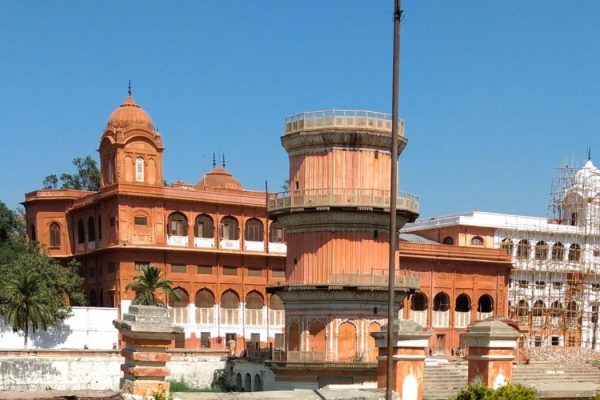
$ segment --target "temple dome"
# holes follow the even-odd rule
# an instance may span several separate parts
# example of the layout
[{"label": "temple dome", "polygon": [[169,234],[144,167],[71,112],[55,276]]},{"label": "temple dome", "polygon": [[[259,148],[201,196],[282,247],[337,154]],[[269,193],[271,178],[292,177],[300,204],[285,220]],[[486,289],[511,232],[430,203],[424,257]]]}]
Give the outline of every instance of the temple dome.
[{"label": "temple dome", "polygon": [[215,167],[208,173],[197,183],[196,188],[210,188],[233,189],[242,189],[241,183],[234,177],[224,168],[219,167]]},{"label": "temple dome", "polygon": [[115,128],[126,128],[135,125],[141,125],[152,130],[154,129],[152,120],[148,113],[138,105],[135,102],[132,96],[128,95],[123,104],[122,104],[115,110],[111,114],[108,120],[107,126]]},{"label": "temple dome", "polygon": [[576,190],[581,195],[585,197],[597,197],[600,193],[600,170],[594,166],[591,160],[588,160],[582,168],[575,173],[572,189]]}]

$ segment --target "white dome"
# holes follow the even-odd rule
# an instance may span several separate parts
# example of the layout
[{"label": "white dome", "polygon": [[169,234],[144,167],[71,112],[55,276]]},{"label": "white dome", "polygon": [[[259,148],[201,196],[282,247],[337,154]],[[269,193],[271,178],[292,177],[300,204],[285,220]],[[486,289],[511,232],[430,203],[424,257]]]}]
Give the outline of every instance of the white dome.
[{"label": "white dome", "polygon": [[576,191],[583,197],[592,198],[600,195],[600,170],[594,166],[591,160],[588,160],[580,170],[576,172],[574,179],[572,188],[568,191]]}]

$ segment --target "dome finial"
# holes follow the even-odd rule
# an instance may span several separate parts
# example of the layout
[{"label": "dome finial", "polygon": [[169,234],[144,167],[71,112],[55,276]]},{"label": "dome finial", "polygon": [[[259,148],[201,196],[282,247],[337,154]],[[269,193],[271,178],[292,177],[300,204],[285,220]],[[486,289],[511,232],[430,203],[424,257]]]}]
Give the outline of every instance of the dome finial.
[{"label": "dome finial", "polygon": [[131,96],[132,94],[132,88],[131,81],[129,78],[128,85],[128,96]]},{"label": "dome finial", "polygon": [[213,151],[213,160],[212,162],[213,170],[216,166],[216,161],[215,154]]},{"label": "dome finial", "polygon": [[591,161],[591,147],[589,147],[587,148],[588,152],[588,161]]},{"label": "dome finial", "polygon": [[225,160],[225,156],[223,153],[222,158],[222,166],[224,169],[226,165]]}]

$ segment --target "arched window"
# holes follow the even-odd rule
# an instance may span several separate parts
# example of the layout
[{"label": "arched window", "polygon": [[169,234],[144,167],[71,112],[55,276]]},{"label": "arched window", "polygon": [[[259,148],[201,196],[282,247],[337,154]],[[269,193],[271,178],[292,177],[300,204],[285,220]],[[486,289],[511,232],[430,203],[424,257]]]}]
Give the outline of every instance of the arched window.
[{"label": "arched window", "polygon": [[456,298],[455,305],[455,324],[454,324],[456,328],[465,328],[470,322],[470,318],[471,302],[470,298],[467,294],[463,293]]},{"label": "arched window", "polygon": [[489,294],[485,294],[479,297],[477,309],[478,319],[479,320],[485,319],[491,317],[493,314],[493,298]]},{"label": "arched window", "polygon": [[226,216],[221,220],[220,227],[220,240],[239,240],[239,227],[238,222],[235,218],[230,216]]},{"label": "arched window", "polygon": [[49,232],[50,236],[49,238],[49,242],[51,247],[60,247],[61,245],[61,229],[59,224],[57,223],[53,223],[50,225]]},{"label": "arched window", "polygon": [[189,294],[182,288],[178,287],[172,290],[178,296],[169,296],[168,303],[172,321],[172,323],[185,325],[188,321],[188,312]]},{"label": "arched window", "polygon": [[564,258],[564,246],[562,243],[558,242],[554,244],[552,248],[552,252],[551,256],[552,260],[563,260]]},{"label": "arched window", "polygon": [[280,297],[274,294],[269,297],[269,325],[284,325],[285,322],[284,307],[283,303]]},{"label": "arched window", "polygon": [[523,299],[520,299],[517,305],[517,318],[519,322],[520,325],[527,325],[528,323],[528,319],[529,307],[527,301]]},{"label": "arched window", "polygon": [[178,212],[174,212],[169,215],[168,222],[168,235],[173,236],[188,236],[188,228],[187,219],[182,213]]},{"label": "arched window", "polygon": [[504,238],[501,242],[501,248],[508,254],[512,256],[513,250],[513,244],[512,240],[508,239],[509,238]]},{"label": "arched window", "polygon": [[532,323],[534,327],[543,327],[544,323],[544,314],[546,306],[542,300],[538,300],[534,302],[532,309]]},{"label": "arched window", "polygon": [[566,324],[568,329],[572,329],[577,328],[578,311],[578,307],[576,301],[573,300],[568,303],[567,307],[566,316]]},{"label": "arched window", "polygon": [[87,222],[88,236],[88,241],[95,241],[95,222],[93,217],[89,217]]},{"label": "arched window", "polygon": [[484,241],[482,237],[478,236],[476,236],[471,239],[471,245],[479,246],[483,246],[484,245]]},{"label": "arched window", "polygon": [[517,248],[517,258],[522,259],[528,259],[529,257],[529,242],[524,239],[519,241]]},{"label": "arched window", "polygon": [[85,231],[83,219],[79,219],[77,225],[78,239],[78,243],[81,244],[85,242]]},{"label": "arched window", "polygon": [[300,331],[297,323],[293,321],[290,325],[288,336],[288,350],[291,351],[299,351],[300,337]]},{"label": "arched window", "polygon": [[100,291],[98,297],[98,306],[103,307],[104,305],[104,296],[103,289],[100,289]]},{"label": "arched window", "polygon": [[135,171],[136,181],[139,182],[144,182],[144,159],[142,158],[136,158],[135,163]]},{"label": "arched window", "polygon": [[88,302],[89,306],[93,307],[97,306],[97,297],[96,292],[93,288],[89,293],[88,298]]},{"label": "arched window", "polygon": [[547,258],[548,248],[547,244],[543,241],[540,241],[536,243],[535,250],[535,259],[538,260],[546,260]]},{"label": "arched window", "polygon": [[449,327],[449,304],[450,300],[448,295],[444,292],[440,292],[434,297],[433,302],[433,316],[432,327]]},{"label": "arched window", "polygon": [[572,244],[569,248],[568,259],[570,261],[580,261],[581,257],[581,249],[580,245],[576,244]]},{"label": "arched window", "polygon": [[453,245],[454,243],[454,241],[452,237],[448,236],[443,239],[443,244],[448,245]]},{"label": "arched window", "polygon": [[411,297],[410,304],[410,319],[424,327],[426,327],[427,323],[427,309],[428,301],[427,297],[424,293],[420,292],[415,294]]},{"label": "arched window", "polygon": [[202,325],[212,325],[214,322],[214,312],[215,298],[213,294],[210,290],[204,288],[198,291],[195,296],[195,303],[196,323]]},{"label": "arched window", "polygon": [[261,221],[255,218],[247,220],[245,227],[245,240],[250,241],[257,241],[262,242],[264,239],[263,225]]},{"label": "arched window", "polygon": [[283,228],[278,221],[274,221],[270,226],[270,232],[269,241],[272,243],[285,243],[284,230]]},{"label": "arched window", "polygon": [[251,291],[246,295],[245,304],[245,321],[246,325],[262,325],[263,323],[262,311],[264,303],[264,299],[262,295],[256,291]]},{"label": "arched window", "polygon": [[561,303],[557,300],[551,304],[550,314],[551,318],[551,326],[555,328],[559,327],[561,324],[561,319],[563,311],[563,307]]},{"label": "arched window", "polygon": [[221,299],[221,323],[225,325],[234,325],[239,323],[239,305],[240,301],[239,297],[235,291],[231,290],[227,290],[222,294]]},{"label": "arched window", "polygon": [[209,215],[205,214],[201,214],[196,217],[195,230],[195,237],[203,238],[207,238],[211,239],[214,238],[214,224],[212,219]]},{"label": "arched window", "polygon": [[34,224],[31,224],[30,229],[30,233],[31,231],[30,237],[31,241],[36,241],[37,239],[36,233],[36,229]]}]

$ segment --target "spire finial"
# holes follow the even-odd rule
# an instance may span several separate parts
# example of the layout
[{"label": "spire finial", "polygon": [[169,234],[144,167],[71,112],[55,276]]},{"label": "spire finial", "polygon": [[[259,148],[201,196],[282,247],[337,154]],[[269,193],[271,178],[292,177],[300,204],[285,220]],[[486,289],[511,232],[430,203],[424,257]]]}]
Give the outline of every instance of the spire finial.
[{"label": "spire finial", "polygon": [[213,160],[212,162],[213,170],[216,166],[216,161],[215,154],[213,151]]},{"label": "spire finial", "polygon": [[224,169],[226,165],[225,160],[225,156],[223,153],[222,158],[222,166]]},{"label": "spire finial", "polygon": [[129,78],[128,85],[128,96],[131,96],[132,94],[132,88],[131,81]]},{"label": "spire finial", "polygon": [[591,161],[591,147],[588,147],[588,161]]}]

